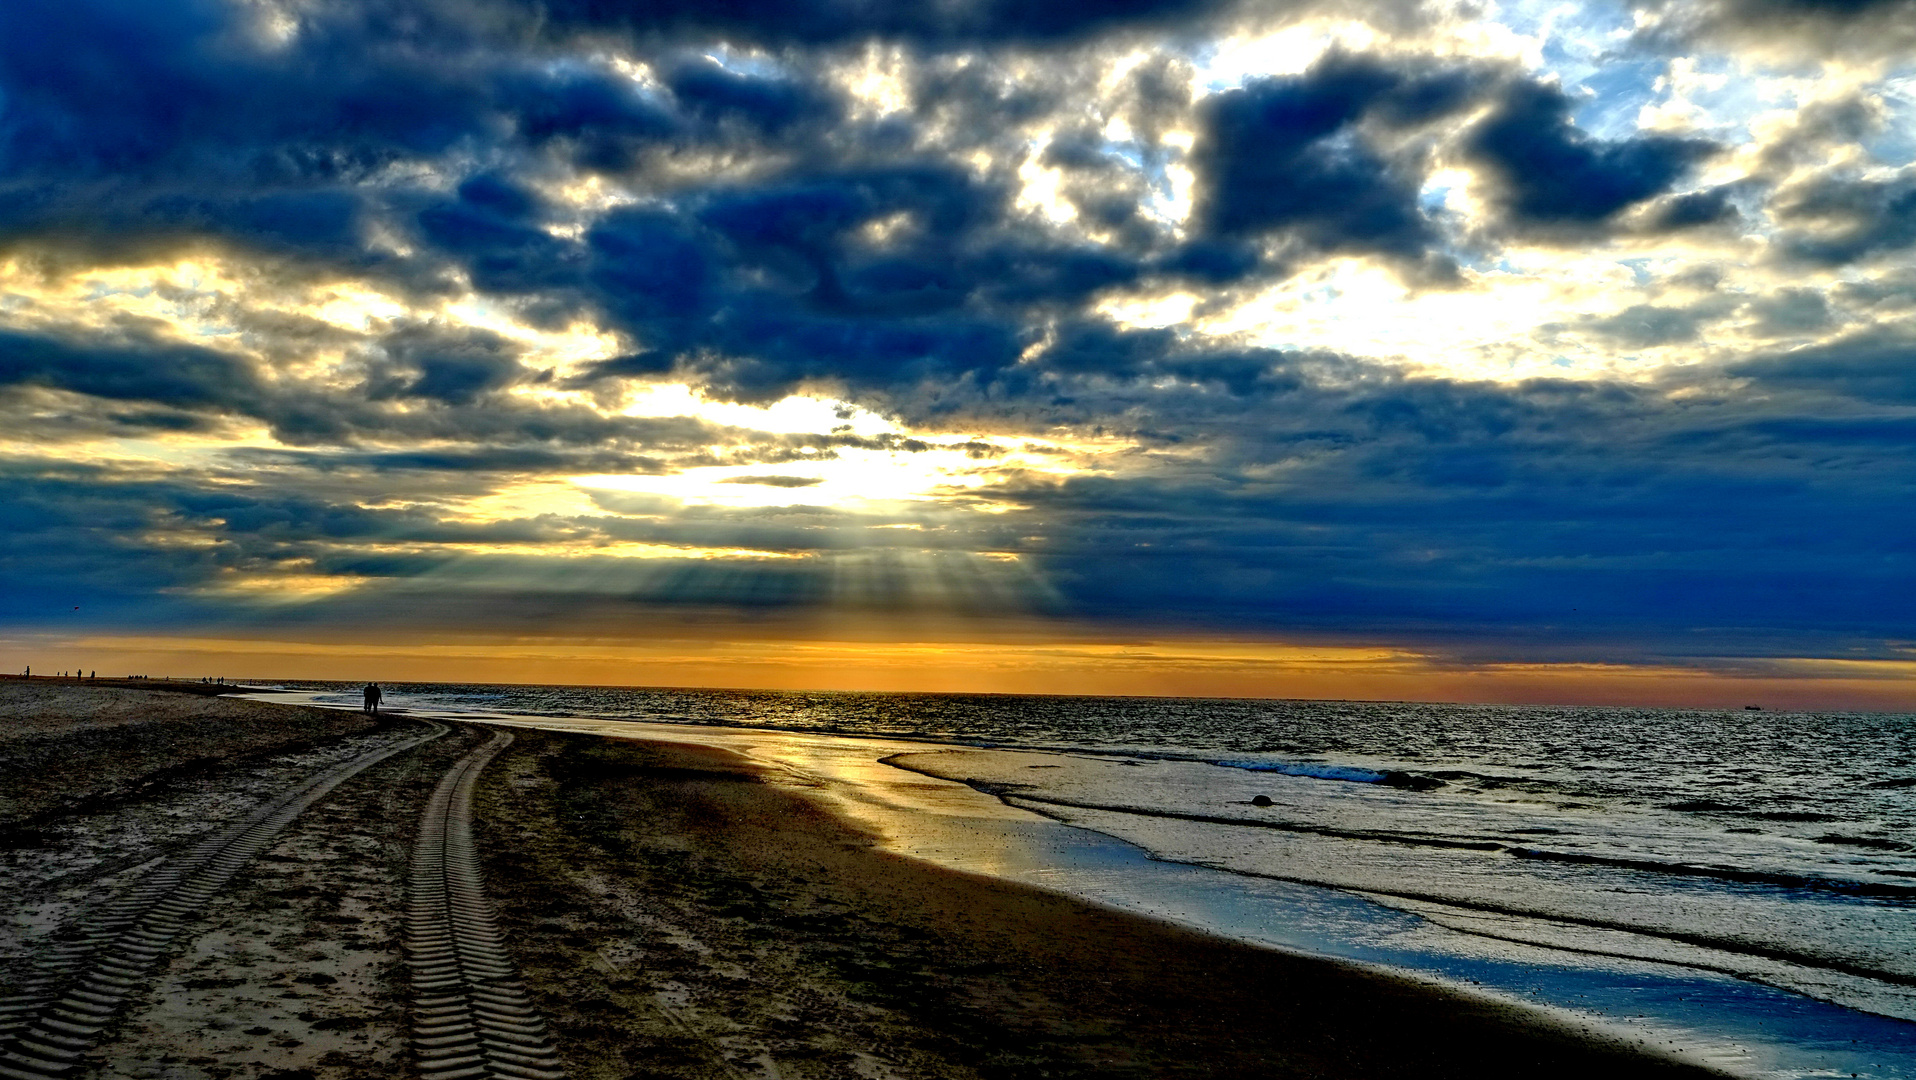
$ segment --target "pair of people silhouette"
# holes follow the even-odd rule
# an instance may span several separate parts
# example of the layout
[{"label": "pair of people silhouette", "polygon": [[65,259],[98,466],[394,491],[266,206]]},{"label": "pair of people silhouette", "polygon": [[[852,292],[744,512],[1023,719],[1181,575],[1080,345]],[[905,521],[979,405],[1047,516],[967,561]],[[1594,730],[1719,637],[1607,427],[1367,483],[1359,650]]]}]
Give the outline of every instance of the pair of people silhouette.
[{"label": "pair of people silhouette", "polygon": [[362,710],[368,713],[377,714],[383,697],[382,691],[378,685],[369,683],[365,687],[363,691],[364,704]]}]

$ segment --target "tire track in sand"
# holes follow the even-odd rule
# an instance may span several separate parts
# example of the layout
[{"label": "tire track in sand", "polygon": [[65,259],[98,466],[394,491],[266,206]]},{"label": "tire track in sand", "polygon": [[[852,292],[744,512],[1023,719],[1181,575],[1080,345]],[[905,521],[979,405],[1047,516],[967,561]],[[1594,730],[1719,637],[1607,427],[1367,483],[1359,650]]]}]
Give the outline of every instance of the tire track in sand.
[{"label": "tire track in sand", "polygon": [[472,833],[472,793],[481,770],[515,737],[501,730],[487,743],[453,765],[428,801],[412,861],[406,944],[414,1001],[413,1048],[422,1076],[429,1080],[563,1080],[565,1074],[541,1016],[534,1010],[505,947],[493,907],[485,894]]},{"label": "tire track in sand", "polygon": [[352,776],[388,758],[446,734],[451,729],[437,723],[429,733],[368,752],[295,783],[283,797],[265,803],[246,818],[217,832],[149,873],[132,890],[91,919],[82,938],[55,946],[26,985],[0,1000],[0,1076],[10,1080],[46,1080],[71,1073],[128,1003],[143,993],[154,970],[207,902],[272,843],[288,823]]}]

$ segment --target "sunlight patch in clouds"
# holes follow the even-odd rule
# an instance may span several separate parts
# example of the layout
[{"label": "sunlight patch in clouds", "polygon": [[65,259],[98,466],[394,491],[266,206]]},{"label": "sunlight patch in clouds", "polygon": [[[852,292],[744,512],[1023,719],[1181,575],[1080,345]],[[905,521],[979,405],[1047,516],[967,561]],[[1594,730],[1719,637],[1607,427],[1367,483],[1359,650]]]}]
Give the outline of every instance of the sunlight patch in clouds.
[{"label": "sunlight patch in clouds", "polygon": [[1187,324],[1191,321],[1193,310],[1202,301],[1201,297],[1189,292],[1148,297],[1112,297],[1105,300],[1098,310],[1120,325],[1128,327],[1155,328]]},{"label": "sunlight patch in clouds", "polygon": [[1193,88],[1203,94],[1242,86],[1248,79],[1300,74],[1328,50],[1339,46],[1361,52],[1380,39],[1377,29],[1361,21],[1327,20],[1307,20],[1270,31],[1229,37],[1212,44],[1198,61],[1193,74]]},{"label": "sunlight patch in clouds", "polygon": [[[944,503],[965,492],[991,483],[1014,471],[1060,477],[1081,471],[1058,447],[1000,446],[980,443],[967,450],[963,437],[917,436],[937,448],[914,450],[841,447],[778,465],[752,464],[692,468],[666,475],[589,475],[572,479],[583,490],[649,494],[672,500],[674,504],[731,507],[826,506],[862,513],[890,514],[910,505]],[[805,483],[785,485],[764,480],[785,477]]]},{"label": "sunlight patch in clouds", "polygon": [[1050,140],[1051,133],[1043,133],[1033,140],[1030,153],[1016,172],[1022,185],[1015,202],[1019,209],[1039,215],[1057,226],[1077,221],[1078,212],[1075,206],[1063,196],[1064,172],[1060,169],[1043,165],[1043,151]]},{"label": "sunlight patch in clouds", "polygon": [[712,399],[695,387],[682,382],[663,380],[629,384],[619,411],[624,415],[639,417],[691,416],[738,429],[786,434],[819,433],[840,430],[868,436],[896,430],[887,420],[854,405],[811,395],[790,395],[766,406]]},{"label": "sunlight patch in clouds", "polygon": [[912,103],[903,54],[898,48],[872,43],[865,48],[857,61],[840,67],[836,71],[837,78],[855,103],[855,115],[881,118],[905,111]]}]

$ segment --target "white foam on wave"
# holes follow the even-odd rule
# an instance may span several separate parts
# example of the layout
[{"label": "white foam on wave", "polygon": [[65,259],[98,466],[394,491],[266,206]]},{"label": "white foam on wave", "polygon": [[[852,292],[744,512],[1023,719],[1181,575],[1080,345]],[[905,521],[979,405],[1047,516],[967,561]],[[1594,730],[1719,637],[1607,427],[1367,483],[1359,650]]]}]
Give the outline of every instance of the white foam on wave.
[{"label": "white foam on wave", "polygon": [[1362,783],[1379,783],[1386,779],[1386,774],[1380,771],[1352,766],[1287,762],[1237,761],[1226,760],[1213,762],[1217,766],[1256,772],[1277,773],[1283,775],[1329,780]]}]

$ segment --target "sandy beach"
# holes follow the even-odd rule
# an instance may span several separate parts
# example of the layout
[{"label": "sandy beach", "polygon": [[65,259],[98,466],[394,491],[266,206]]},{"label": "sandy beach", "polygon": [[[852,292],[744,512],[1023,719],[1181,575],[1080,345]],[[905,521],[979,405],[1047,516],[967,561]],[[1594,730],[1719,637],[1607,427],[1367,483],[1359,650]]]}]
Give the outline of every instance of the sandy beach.
[{"label": "sandy beach", "polygon": [[1518,1009],[1338,963],[1244,946],[1016,884],[936,867],[884,849],[868,830],[747,758],[709,746],[531,731],[381,717],[150,690],[0,682],[0,884],[8,896],[0,939],[0,1075],[152,1078],[468,1076],[574,1077],[1593,1076],[1713,1075]]}]

